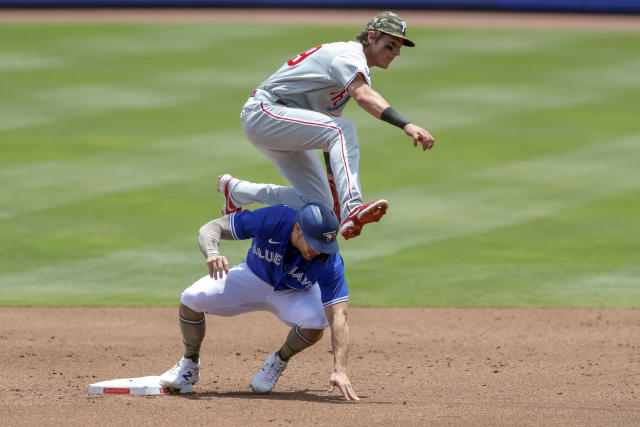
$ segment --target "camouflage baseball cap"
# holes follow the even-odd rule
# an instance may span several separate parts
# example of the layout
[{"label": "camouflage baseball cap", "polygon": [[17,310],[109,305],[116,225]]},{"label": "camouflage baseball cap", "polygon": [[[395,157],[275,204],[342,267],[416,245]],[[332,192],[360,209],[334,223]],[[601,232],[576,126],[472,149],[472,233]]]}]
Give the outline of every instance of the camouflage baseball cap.
[{"label": "camouflage baseball cap", "polygon": [[414,47],[415,43],[405,37],[406,23],[398,14],[390,11],[386,11],[378,14],[367,24],[365,30],[379,31],[392,36],[398,37],[403,39],[403,45],[410,47]]}]

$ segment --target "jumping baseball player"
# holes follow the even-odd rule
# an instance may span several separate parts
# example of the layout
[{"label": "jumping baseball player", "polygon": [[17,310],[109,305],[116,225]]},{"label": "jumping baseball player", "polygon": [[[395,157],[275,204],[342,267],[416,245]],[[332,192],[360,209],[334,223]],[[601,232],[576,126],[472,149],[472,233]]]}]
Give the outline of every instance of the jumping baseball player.
[{"label": "jumping baseball player", "polygon": [[[320,203],[309,203],[297,211],[281,204],[251,211],[245,210],[212,220],[200,229],[199,238],[200,247],[206,258],[209,274],[201,278],[182,293],[179,317],[184,347],[184,358],[160,377],[160,383],[174,390],[198,381],[200,373],[200,348],[205,335],[205,313],[223,316],[232,316],[252,311],[270,311],[286,324],[292,327],[282,347],[267,358],[261,370],[252,377],[251,386],[256,393],[266,393],[272,390],[291,357],[320,340],[328,324],[331,329],[334,365],[330,378],[330,391],[337,387],[346,400],[359,400],[352,387],[346,371],[349,336],[346,318],[348,291],[345,279],[343,261],[338,252],[337,234],[339,230],[339,223],[331,208]],[[219,240],[253,239],[245,261],[229,269],[227,258],[219,253]]]},{"label": "jumping baseball player", "polygon": [[[413,141],[415,147],[419,141],[424,151],[433,147],[434,139],[428,131],[402,117],[379,93],[372,89],[369,67],[379,67],[386,69],[404,46],[414,47],[414,43],[405,37],[406,23],[394,12],[382,12],[374,17],[354,41],[330,43],[313,47],[291,58],[276,72],[251,93],[241,112],[241,119],[244,132],[253,145],[269,159],[293,187],[264,187],[248,186],[228,175],[219,185],[225,188],[230,195],[226,213],[234,212],[251,203],[272,205],[282,203],[298,209],[309,201],[318,201],[336,207],[336,213],[342,220],[340,232],[346,240],[358,236],[365,224],[379,220],[386,212],[389,204],[385,199],[363,204],[359,175],[359,148],[355,126],[349,121],[340,117],[348,100],[353,97],[360,107],[375,117],[401,128]],[[324,151],[329,180],[316,153],[315,148]],[[335,180],[337,201],[333,198],[330,183]]]}]

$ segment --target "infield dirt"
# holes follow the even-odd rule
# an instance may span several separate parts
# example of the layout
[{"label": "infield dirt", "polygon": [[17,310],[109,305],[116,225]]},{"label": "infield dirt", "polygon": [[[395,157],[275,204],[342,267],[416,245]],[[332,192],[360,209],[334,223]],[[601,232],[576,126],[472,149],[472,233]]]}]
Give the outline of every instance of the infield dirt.
[{"label": "infield dirt", "polygon": [[636,339],[640,334],[640,311],[587,309],[480,309],[350,308],[349,321],[351,331],[350,376],[361,402],[345,402],[337,392],[327,393],[332,358],[329,332],[319,343],[293,358],[271,395],[255,395],[250,392],[249,379],[260,368],[266,356],[280,346],[289,329],[268,313],[254,313],[233,318],[207,317],[207,336],[203,345],[201,378],[191,395],[156,396],[88,395],[88,385],[103,380],[161,374],[181,358],[182,348],[176,308],[0,308],[0,343],[3,370],[0,415],[6,425],[351,425],[640,425],[640,348]]}]

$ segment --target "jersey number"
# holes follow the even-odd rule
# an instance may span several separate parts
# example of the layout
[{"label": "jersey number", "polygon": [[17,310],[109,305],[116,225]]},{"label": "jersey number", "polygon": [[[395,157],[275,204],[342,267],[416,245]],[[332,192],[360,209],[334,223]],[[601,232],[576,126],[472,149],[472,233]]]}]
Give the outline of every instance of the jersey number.
[{"label": "jersey number", "polygon": [[298,64],[306,58],[317,51],[323,46],[321,45],[309,49],[297,55],[288,61],[287,62],[288,66],[293,66]]}]

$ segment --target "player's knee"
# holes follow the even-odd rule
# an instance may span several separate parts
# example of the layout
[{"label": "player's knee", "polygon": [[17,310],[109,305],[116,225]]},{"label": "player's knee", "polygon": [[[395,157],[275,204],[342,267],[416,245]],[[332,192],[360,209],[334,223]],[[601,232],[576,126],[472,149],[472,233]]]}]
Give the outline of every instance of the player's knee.
[{"label": "player's knee", "polygon": [[324,192],[324,193],[313,196],[300,196],[301,204],[303,206],[308,203],[315,202],[320,202],[328,206],[333,206],[334,203],[328,182],[326,187],[328,191]]},{"label": "player's knee", "polygon": [[329,197],[325,197],[325,199],[321,202],[328,206],[332,206],[331,207],[335,204],[334,203],[333,197],[330,191],[328,192],[330,193],[324,195]]},{"label": "player's knee", "polygon": [[202,310],[198,309],[200,300],[201,302],[203,296],[204,296],[202,292],[193,292],[188,289],[181,294],[181,307],[180,311],[182,311],[182,307],[184,307],[192,313],[202,313]]},{"label": "player's knee", "polygon": [[322,337],[324,333],[324,329],[308,329],[298,328],[298,333],[307,341],[312,344],[313,344],[319,341]]},{"label": "player's knee", "polygon": [[351,121],[344,119],[340,121],[340,127],[342,135],[347,141],[352,140],[356,141],[357,143],[357,131],[356,127]]},{"label": "player's knee", "polygon": [[298,329],[303,330],[317,330],[322,331],[328,326],[328,322],[324,316],[323,317],[315,316],[317,317],[312,317],[300,319],[297,324]]},{"label": "player's knee", "polygon": [[344,120],[341,124],[341,127],[345,133],[348,132],[354,134],[356,134],[356,127],[354,123],[348,120]]},{"label": "player's knee", "polygon": [[190,308],[184,304],[181,304],[179,310],[179,317],[188,321],[199,321],[203,319],[204,317],[204,313],[199,311],[194,310]]}]

